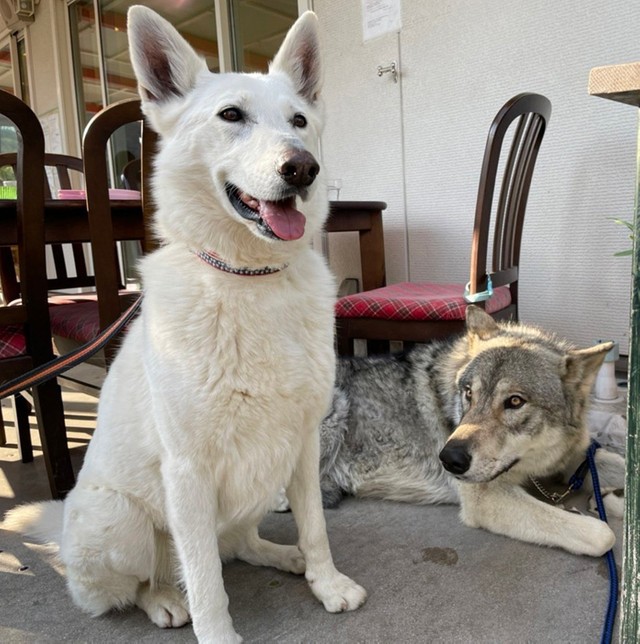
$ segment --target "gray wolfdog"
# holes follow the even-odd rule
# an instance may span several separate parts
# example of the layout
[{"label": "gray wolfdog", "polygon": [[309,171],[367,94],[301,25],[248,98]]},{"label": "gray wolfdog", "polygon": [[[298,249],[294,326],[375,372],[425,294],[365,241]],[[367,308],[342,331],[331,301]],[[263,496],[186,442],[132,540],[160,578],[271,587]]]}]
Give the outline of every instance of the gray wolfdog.
[{"label": "gray wolfdog", "polygon": [[[574,553],[598,556],[611,549],[616,537],[610,528],[598,519],[569,512],[534,498],[522,487],[529,479],[562,473],[568,479],[583,460],[590,440],[585,421],[588,399],[598,369],[611,345],[606,343],[580,350],[538,329],[521,324],[497,323],[479,307],[468,307],[466,333],[457,339],[418,346],[404,354],[366,358],[344,358],[339,363],[333,405],[321,428],[321,481],[325,506],[335,505],[344,493],[417,503],[460,503],[463,523],[537,544],[560,547]],[[600,481],[605,488],[623,488],[624,459],[601,448],[596,453]]]}]

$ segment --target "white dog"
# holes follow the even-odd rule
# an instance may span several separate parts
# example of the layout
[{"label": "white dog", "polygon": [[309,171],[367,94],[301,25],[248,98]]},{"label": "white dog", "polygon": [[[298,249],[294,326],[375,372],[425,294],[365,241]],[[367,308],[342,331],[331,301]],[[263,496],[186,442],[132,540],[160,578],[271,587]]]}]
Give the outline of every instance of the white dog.
[{"label": "white dog", "polygon": [[[366,600],[365,590],[335,569],[329,549],[319,487],[319,424],[330,404],[334,374],[333,327],[334,282],[322,257],[311,249],[310,239],[323,225],[328,206],[315,157],[322,125],[317,20],[311,12],[302,16],[291,29],[267,74],[213,74],[171,25],[148,8],[131,7],[128,27],[132,59],[147,120],[162,138],[154,182],[158,202],[157,229],[164,246],[142,262],[145,297],[142,313],[130,330],[103,386],[96,429],[77,483],[64,503],[52,502],[13,510],[6,523],[45,537],[58,536],[71,594],[77,605],[94,615],[136,603],[160,626],[179,626],[191,619],[200,642],[234,642],[240,640],[232,625],[221,573],[221,560],[232,557],[305,575],[313,593],[331,613],[355,609]],[[258,524],[284,485],[300,532],[298,546],[275,545],[258,537]]]}]

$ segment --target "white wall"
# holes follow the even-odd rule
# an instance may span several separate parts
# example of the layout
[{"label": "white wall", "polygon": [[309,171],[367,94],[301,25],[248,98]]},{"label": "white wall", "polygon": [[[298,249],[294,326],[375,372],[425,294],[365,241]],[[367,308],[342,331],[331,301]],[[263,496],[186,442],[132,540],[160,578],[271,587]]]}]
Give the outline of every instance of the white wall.
[{"label": "white wall", "polygon": [[[503,0],[403,0],[403,30],[366,43],[362,41],[361,4],[358,0],[314,0],[323,31],[326,62],[325,98],[328,122],[323,141],[323,156],[328,178],[343,179],[342,199],[375,199],[389,202],[385,224],[388,281],[410,280],[467,281],[468,252],[480,166],[488,127],[499,107],[510,97],[525,90],[542,93],[551,100],[553,111],[534,176],[526,218],[521,259],[521,318],[555,331],[582,345],[603,337],[620,341],[622,354],[627,352],[629,311],[630,258],[614,258],[613,253],[628,246],[625,229],[612,223],[608,217],[632,218],[635,186],[637,109],[587,95],[588,72],[594,67],[640,60],[640,5],[637,0],[595,1],[529,0],[525,3],[508,3]],[[330,243],[332,265],[341,278],[356,272],[355,240],[346,235]],[[392,60],[401,60],[401,83],[375,76],[376,67]]]}]

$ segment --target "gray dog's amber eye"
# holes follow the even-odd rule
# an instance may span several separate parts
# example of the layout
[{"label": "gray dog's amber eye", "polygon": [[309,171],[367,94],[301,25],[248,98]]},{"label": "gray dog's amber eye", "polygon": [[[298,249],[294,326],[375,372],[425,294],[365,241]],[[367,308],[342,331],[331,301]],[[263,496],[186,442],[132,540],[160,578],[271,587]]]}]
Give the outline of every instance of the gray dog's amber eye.
[{"label": "gray dog's amber eye", "polygon": [[231,122],[235,122],[243,120],[244,116],[241,110],[235,107],[228,107],[221,111],[218,116],[224,120]]},{"label": "gray dog's amber eye", "polygon": [[471,401],[472,399],[472,392],[471,387],[467,386],[464,390],[464,396],[467,401]]},{"label": "gray dog's amber eye", "polygon": [[299,114],[295,114],[292,120],[292,124],[296,127],[298,128],[302,128],[306,127],[307,123],[307,119],[304,115],[297,113]]},{"label": "gray dog's amber eye", "polygon": [[525,404],[525,400],[520,396],[516,395],[512,395],[505,400],[504,405],[505,409],[519,409]]}]

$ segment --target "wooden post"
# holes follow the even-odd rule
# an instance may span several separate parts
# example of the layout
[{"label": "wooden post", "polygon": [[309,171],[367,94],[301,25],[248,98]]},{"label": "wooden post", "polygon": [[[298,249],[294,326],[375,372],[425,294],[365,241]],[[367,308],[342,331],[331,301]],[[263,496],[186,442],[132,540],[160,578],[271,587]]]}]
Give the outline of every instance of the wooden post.
[{"label": "wooden post", "polygon": [[[640,514],[640,302],[640,133],[639,129],[634,217],[634,234],[632,276],[628,392],[626,458],[625,504],[623,548],[620,635],[620,642],[637,642],[640,638],[640,546],[639,542]],[[640,63],[593,68],[589,80],[589,94],[640,107]]]}]

